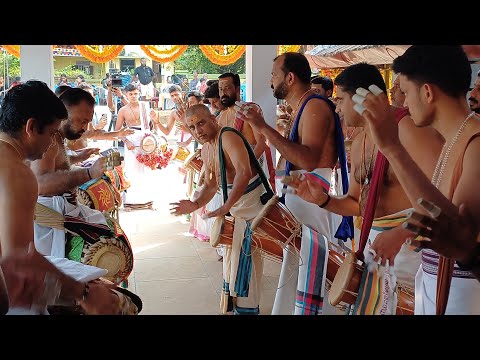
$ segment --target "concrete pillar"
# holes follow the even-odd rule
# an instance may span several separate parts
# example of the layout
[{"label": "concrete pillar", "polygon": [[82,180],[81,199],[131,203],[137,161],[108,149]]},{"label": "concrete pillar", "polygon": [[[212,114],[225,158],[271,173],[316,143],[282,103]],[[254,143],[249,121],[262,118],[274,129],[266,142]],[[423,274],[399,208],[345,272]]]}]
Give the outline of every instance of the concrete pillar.
[{"label": "concrete pillar", "polygon": [[21,57],[20,55],[21,78],[22,82],[30,80],[39,80],[45,82],[54,91],[54,77],[53,54],[52,45],[21,45],[20,48]]},{"label": "concrete pillar", "polygon": [[[266,122],[275,129],[276,123],[276,98],[273,97],[273,92],[270,86],[271,73],[272,69],[273,61],[277,54],[277,45],[246,45],[246,100],[254,102],[261,106]],[[275,148],[272,145],[272,156],[275,163],[276,155]]]}]

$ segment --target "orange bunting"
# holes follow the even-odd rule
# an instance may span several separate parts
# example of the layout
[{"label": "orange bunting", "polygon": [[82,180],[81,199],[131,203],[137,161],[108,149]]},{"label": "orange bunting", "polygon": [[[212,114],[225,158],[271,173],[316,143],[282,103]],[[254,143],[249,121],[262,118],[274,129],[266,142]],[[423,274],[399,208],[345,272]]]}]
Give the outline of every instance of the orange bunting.
[{"label": "orange bunting", "polygon": [[246,49],[246,45],[199,45],[200,49],[209,60],[213,63],[220,65],[228,65],[236,62],[244,53]]},{"label": "orange bunting", "polygon": [[89,60],[98,63],[105,63],[117,57],[123,49],[125,45],[75,45],[80,54]]},{"label": "orange bunting", "polygon": [[140,45],[141,48],[149,58],[156,61],[160,63],[173,62],[185,52],[188,46],[189,45]]},{"label": "orange bunting", "polygon": [[20,57],[20,45],[2,45],[3,48],[9,53],[13,55],[18,58]]}]

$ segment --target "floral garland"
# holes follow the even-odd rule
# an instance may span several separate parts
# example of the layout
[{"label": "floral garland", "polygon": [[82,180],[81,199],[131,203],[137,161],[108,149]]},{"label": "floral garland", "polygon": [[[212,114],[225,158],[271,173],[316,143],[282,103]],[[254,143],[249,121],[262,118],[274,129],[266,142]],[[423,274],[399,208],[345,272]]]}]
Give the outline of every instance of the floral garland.
[{"label": "floral garland", "polygon": [[246,45],[199,45],[200,49],[209,60],[213,63],[219,65],[226,65],[235,63],[244,53],[246,49]]},{"label": "floral garland", "polygon": [[277,55],[279,55],[286,52],[298,52],[300,49],[301,45],[278,45],[277,50]]},{"label": "floral garland", "polygon": [[173,62],[185,52],[188,46],[189,45],[140,45],[141,48],[145,53],[148,57],[160,63]]},{"label": "floral garland", "polygon": [[89,60],[98,63],[105,63],[117,57],[123,49],[125,45],[75,45],[79,52],[83,56]]},{"label": "floral garland", "polygon": [[[169,149],[166,144],[160,146],[154,151],[152,153],[148,154],[141,152],[136,155],[137,161],[153,170],[165,168],[168,165],[173,153],[173,149],[170,148]],[[144,136],[144,139],[152,134],[146,133]]]},{"label": "floral garland", "polygon": [[13,55],[18,58],[20,57],[20,45],[2,45],[2,46],[6,51],[12,55]]}]

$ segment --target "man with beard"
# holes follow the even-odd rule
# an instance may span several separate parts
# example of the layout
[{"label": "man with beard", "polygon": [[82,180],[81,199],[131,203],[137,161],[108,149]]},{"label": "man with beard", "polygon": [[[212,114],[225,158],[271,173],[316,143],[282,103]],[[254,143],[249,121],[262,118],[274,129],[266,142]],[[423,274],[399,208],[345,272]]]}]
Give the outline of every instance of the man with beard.
[{"label": "man with beard", "polygon": [[[76,196],[78,186],[102,177],[106,168],[106,157],[100,157],[89,167],[73,168],[66,153],[65,141],[77,139],[87,130],[89,124],[92,120],[95,100],[86,90],[75,88],[64,92],[60,97],[68,112],[68,118],[61,123],[59,129],[53,136],[53,142],[42,158],[31,162],[30,166],[38,181],[37,218],[35,225],[35,246],[40,253],[58,258],[66,258],[78,261],[84,261],[85,257],[84,251],[78,251],[87,246],[94,244],[100,249],[104,238],[112,238],[121,243],[120,247],[127,259],[134,259],[128,240],[118,225],[106,220],[105,216],[101,212],[82,205],[77,205]],[[64,226],[75,227],[75,231],[70,232],[39,219],[44,219],[43,214],[49,210],[59,213],[65,217]],[[113,278],[118,283],[125,278],[131,270],[127,260],[126,264],[119,265],[118,271],[122,272],[121,279]],[[101,192],[98,196],[100,201],[102,196]],[[52,220],[55,213],[51,213]]]},{"label": "man with beard", "polygon": [[[92,279],[105,274],[105,270],[63,259],[63,256],[41,256],[38,252],[44,255],[53,255],[47,248],[52,244],[46,237],[35,243],[36,251],[33,244],[35,234],[33,223],[36,202],[39,193],[53,193],[53,183],[59,184],[57,188],[66,190],[75,182],[68,178],[68,171],[55,171],[53,167],[58,163],[66,166],[65,151],[61,139],[67,135],[77,137],[86,126],[80,124],[83,117],[79,118],[80,109],[73,110],[76,121],[68,126],[67,116],[73,116],[45,83],[38,81],[28,81],[10,90],[6,95],[0,116],[0,152],[2,156],[0,160],[0,209],[3,214],[0,221],[0,246],[1,264],[5,277],[11,304],[10,314],[48,314],[45,307],[59,295],[64,300],[77,300],[87,313],[114,314],[118,313],[119,298],[104,285],[96,282],[87,282],[86,277]],[[84,182],[88,177],[86,168],[72,173],[71,179],[79,179],[78,183]],[[24,161],[30,161],[43,185],[39,186],[32,171]],[[61,290],[56,286],[48,286],[55,282],[59,282]],[[81,89],[77,89],[79,93],[92,97]],[[35,270],[35,278],[29,274],[30,270]],[[96,169],[89,169],[92,174],[96,174]],[[25,268],[25,264],[33,267],[29,270]],[[12,264],[9,260],[17,260]]]},{"label": "man with beard", "polygon": [[[259,314],[260,295],[262,291],[263,259],[259,251],[250,250],[251,242],[249,224],[259,213],[263,206],[260,198],[266,190],[254,164],[254,159],[249,157],[246,145],[241,137],[233,131],[222,132],[214,116],[204,104],[191,106],[186,112],[186,121],[190,129],[199,140],[203,142],[202,152],[205,168],[205,183],[196,200],[182,200],[173,204],[172,213],[176,215],[188,214],[206,205],[222,187],[221,171],[225,170],[226,176],[225,189],[228,195],[227,200],[213,211],[207,213],[207,217],[214,218],[218,221],[225,215],[230,212],[235,219],[232,245],[227,248],[223,265],[223,289],[221,297],[221,309],[224,314],[233,310],[234,314],[239,315],[243,314],[250,315]],[[220,147],[220,135],[222,145],[221,149],[224,155],[224,162],[219,159]]]},{"label": "man with beard", "polygon": [[[303,180],[296,179],[288,184],[296,189],[295,193],[307,201],[317,204],[323,204],[329,199],[324,208],[337,214],[366,217],[368,193],[376,191],[372,186],[374,169],[379,163],[375,161],[378,151],[372,141],[370,131],[365,119],[354,110],[355,90],[360,87],[366,88],[373,84],[386,92],[386,85],[378,69],[373,64],[359,63],[348,67],[335,78],[337,93],[337,110],[343,114],[348,126],[352,126],[362,129],[363,133],[354,140],[352,146],[352,169],[350,175],[350,185],[347,196],[335,197],[324,193],[321,185],[307,177]],[[400,288],[414,289],[415,275],[421,262],[421,256],[410,247],[404,244],[408,232],[400,225],[407,220],[411,205],[393,171],[388,168],[378,189],[378,201],[374,210],[374,218],[365,249],[365,254],[371,251],[381,257],[381,266],[388,266],[382,279],[383,283],[400,284]],[[399,135],[402,143],[414,159],[422,168],[427,176],[432,176],[434,169],[434,161],[439,157],[443,141],[436,131],[430,128],[417,128],[408,114],[408,110],[403,108],[404,96],[398,88],[399,81],[397,77],[392,88],[392,109],[399,124]],[[392,294],[384,285],[378,295],[380,299],[379,303],[387,303],[392,305],[375,309],[368,307],[364,314],[396,314]],[[419,142],[419,138],[424,140]]]},{"label": "man with beard", "polygon": [[469,105],[471,110],[478,114],[480,114],[480,70],[477,74],[477,78],[474,84],[474,86],[470,93],[469,101]]},{"label": "man with beard", "polygon": [[[235,102],[240,100],[240,78],[238,74],[229,73],[225,73],[219,76],[219,94],[222,105],[226,108],[218,115],[217,120],[219,125],[232,127],[241,132],[253,149],[254,153],[267,177],[270,181],[272,188],[275,189],[274,176],[274,169],[272,157],[270,149],[266,142],[265,136],[251,127],[249,123],[246,123],[242,120],[236,117]],[[263,117],[263,113],[259,105],[252,103],[247,104]]]},{"label": "man with beard", "polygon": [[[289,175],[290,171],[303,172],[312,172],[324,185],[325,192],[337,193],[331,182],[333,170],[338,160],[343,161],[342,178],[344,184],[348,184],[345,155],[339,157],[342,148],[344,152],[343,135],[340,122],[336,113],[334,104],[326,98],[315,94],[310,85],[311,71],[308,61],[303,54],[288,52],[276,57],[273,62],[271,85],[274,97],[278,99],[285,99],[293,109],[291,127],[285,131],[289,138],[284,137],[266,123],[263,117],[256,112],[242,106],[240,110],[241,118],[251,125],[254,130],[266,137],[271,144],[277,149],[286,161],[286,174]],[[287,192],[285,198],[285,204],[300,222],[324,236],[328,239],[333,240],[337,226],[333,224],[334,219],[332,214],[321,206],[312,204]],[[285,249],[279,284],[286,285],[277,291],[272,314],[292,314],[303,306],[296,302],[297,282],[299,267],[298,257],[292,255],[293,251]],[[344,219],[343,235],[345,241],[353,236],[353,224],[351,219]],[[339,221],[339,217],[335,215],[335,221]],[[302,248],[304,243],[302,236]],[[300,270],[307,268],[303,266]]]}]

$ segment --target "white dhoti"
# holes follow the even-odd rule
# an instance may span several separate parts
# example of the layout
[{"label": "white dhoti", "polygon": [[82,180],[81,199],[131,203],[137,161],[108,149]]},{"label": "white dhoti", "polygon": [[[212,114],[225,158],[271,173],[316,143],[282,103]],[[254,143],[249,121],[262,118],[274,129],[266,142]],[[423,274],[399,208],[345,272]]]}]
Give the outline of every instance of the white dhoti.
[{"label": "white dhoti", "polygon": [[154,87],[153,82],[151,82],[146,85],[144,85],[140,83],[140,90],[141,96],[145,96],[147,99],[155,97],[154,96]]},{"label": "white dhoti", "polygon": [[[245,253],[242,249],[246,238],[245,233],[247,226],[247,221],[249,222],[259,214],[263,207],[259,197],[266,191],[262,185],[258,185],[255,189],[243,195],[230,210],[231,215],[235,218],[232,246],[227,247],[224,255],[223,266],[224,290],[237,299],[234,303],[234,310],[236,314],[257,314],[259,311],[260,298],[262,289],[263,261],[260,251],[252,247],[250,252]],[[250,256],[251,264],[251,272],[248,274],[242,271],[241,263],[245,261]],[[249,274],[248,291],[244,291],[246,284],[242,285],[242,279],[248,279]],[[225,303],[225,292],[222,292],[222,303]],[[258,175],[249,182],[258,181]]]},{"label": "white dhoti", "polygon": [[[129,150],[125,146],[124,163],[124,168],[125,174],[132,185],[125,191],[125,204],[144,204],[153,201],[152,190],[153,189],[154,171],[138,161],[136,158],[139,149]],[[127,137],[128,140],[132,142],[136,146],[140,146],[141,142],[145,135],[145,131],[136,130],[134,134]]]},{"label": "white dhoti", "polygon": [[[283,252],[283,259],[278,286],[272,310],[272,315],[292,315],[295,311],[295,304],[299,273],[299,258],[296,254],[295,250],[289,245]],[[285,196],[285,204],[299,222],[314,230],[320,235],[322,235],[331,242],[336,231],[332,225],[332,214],[328,211],[314,204],[308,202],[295,195],[287,193]],[[332,169],[328,168],[316,169],[312,172],[322,177],[323,181],[330,184],[331,179]],[[324,302],[324,313],[331,313],[335,311],[328,302]],[[308,264],[302,265],[302,271],[308,271]],[[302,236],[302,247],[304,238]],[[298,171],[298,173],[303,172],[307,171]]]},{"label": "white dhoti", "polygon": [[[404,244],[403,244],[394,261],[393,272],[396,277],[397,283],[403,284],[413,289],[415,281],[415,275],[421,263],[421,252],[415,251],[414,247]],[[364,255],[366,254],[378,235],[395,227],[400,226],[403,222],[407,220],[409,209],[406,209],[393,214],[374,219],[372,225],[368,238],[368,241],[364,251]]]},{"label": "white dhoti", "polygon": [[[460,271],[456,264],[453,278],[452,278],[448,300],[445,315],[480,315],[480,283],[476,278],[460,277],[471,275],[469,272]],[[438,264],[438,255],[434,256],[432,251],[428,251],[427,254],[423,254],[422,259],[422,266],[419,268],[415,278],[415,315],[436,315],[436,293],[437,279],[436,270],[439,266],[434,264]]]}]

